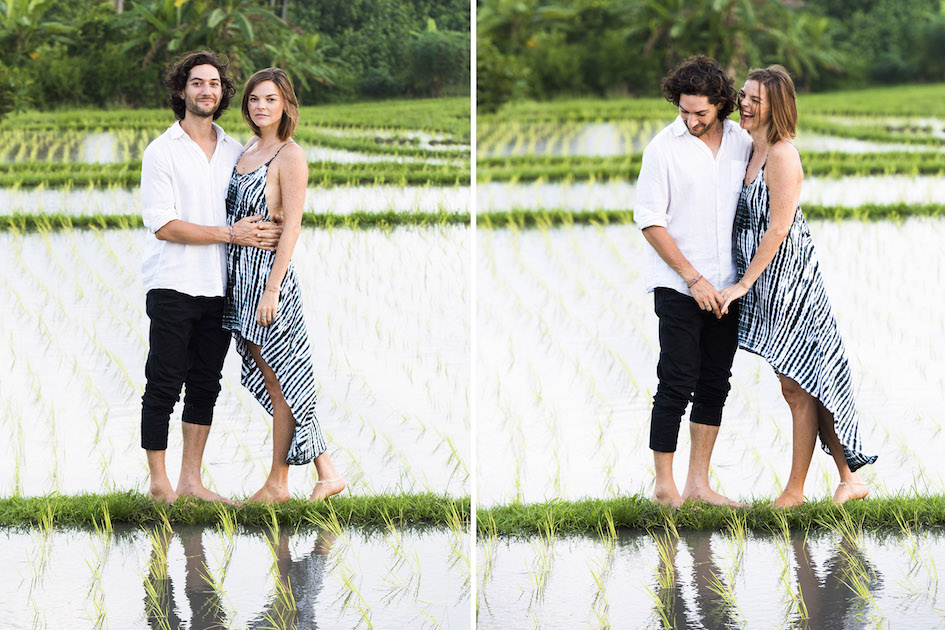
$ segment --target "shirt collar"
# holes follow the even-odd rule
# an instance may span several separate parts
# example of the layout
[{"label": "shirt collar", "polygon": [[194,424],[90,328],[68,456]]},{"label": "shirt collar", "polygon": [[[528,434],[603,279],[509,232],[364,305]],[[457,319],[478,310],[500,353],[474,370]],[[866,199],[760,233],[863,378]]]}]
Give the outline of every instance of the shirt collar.
[{"label": "shirt collar", "polygon": [[[184,136],[186,136],[186,132],[182,128],[180,124],[180,120],[177,120],[169,129],[170,136],[174,139],[179,139]],[[215,123],[211,123],[217,134],[217,144],[220,144],[224,142],[234,142],[224,131],[220,126]]]}]

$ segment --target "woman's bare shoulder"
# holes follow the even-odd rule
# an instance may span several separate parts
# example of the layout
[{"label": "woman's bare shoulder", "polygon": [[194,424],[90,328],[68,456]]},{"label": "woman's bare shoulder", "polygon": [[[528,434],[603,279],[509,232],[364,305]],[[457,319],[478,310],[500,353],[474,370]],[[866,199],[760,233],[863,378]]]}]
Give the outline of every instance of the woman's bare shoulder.
[{"label": "woman's bare shoulder", "polygon": [[789,175],[794,174],[800,174],[802,170],[800,155],[794,144],[786,140],[781,140],[772,145],[768,151],[766,170],[782,173]]}]

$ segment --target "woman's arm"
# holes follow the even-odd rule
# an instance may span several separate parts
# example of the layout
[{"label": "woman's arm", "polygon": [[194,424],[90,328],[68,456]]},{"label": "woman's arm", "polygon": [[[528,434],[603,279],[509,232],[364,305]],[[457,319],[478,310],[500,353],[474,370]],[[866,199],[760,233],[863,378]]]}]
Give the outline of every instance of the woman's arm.
[{"label": "woman's arm", "polygon": [[285,275],[301,230],[301,224],[308,179],[308,165],[302,148],[293,142],[281,151],[278,158],[278,180],[283,218],[282,232],[263,295],[257,308],[256,318],[259,325],[267,326],[273,322],[277,311],[279,290]]},{"label": "woman's arm", "polygon": [[764,176],[769,192],[770,221],[754,255],[741,279],[735,284],[720,291],[724,301],[722,308],[723,314],[728,312],[728,306],[735,300],[746,294],[771,262],[789,231],[793,223],[799,202],[803,173],[799,155],[795,147],[790,142],[780,141],[769,149]]}]

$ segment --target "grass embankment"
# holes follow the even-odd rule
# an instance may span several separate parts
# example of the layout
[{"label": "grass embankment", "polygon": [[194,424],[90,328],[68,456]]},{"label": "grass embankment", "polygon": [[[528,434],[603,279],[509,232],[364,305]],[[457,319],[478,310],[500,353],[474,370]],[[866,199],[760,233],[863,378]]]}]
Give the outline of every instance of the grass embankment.
[{"label": "grass embankment", "polygon": [[[470,99],[466,97],[433,99],[409,99],[310,106],[301,106],[299,128],[322,127],[416,130],[452,135],[455,141],[468,143],[470,136]],[[9,115],[0,125],[0,129],[60,130],[71,129],[83,130],[131,128],[135,129],[150,128],[163,130],[175,121],[169,108],[153,109],[72,109],[50,112],[33,111]],[[226,129],[234,131],[244,128],[237,95],[230,107],[217,122]]]},{"label": "grass embankment", "polygon": [[[421,226],[469,225],[471,216],[467,213],[439,212],[358,212],[344,214],[304,213],[302,220],[303,226],[327,229],[339,228],[344,229],[389,229],[400,226]],[[142,217],[137,214],[100,214],[80,215],[56,214],[30,214],[17,213],[10,215],[0,215],[0,231],[19,232],[43,232],[78,229],[102,230],[111,229],[132,229],[143,228]]]},{"label": "grass embankment", "polygon": [[[626,224],[634,222],[632,209],[620,210],[607,210],[573,211],[565,209],[523,209],[510,211],[477,213],[477,227],[487,229],[503,229],[548,228],[572,225],[593,225]],[[809,205],[803,205],[803,213],[807,219],[839,220],[881,220],[900,221],[910,217],[918,216],[945,217],[945,204],[908,204],[902,203],[886,205],[868,204],[854,207]]]},{"label": "grass embankment", "polygon": [[839,520],[850,520],[865,529],[874,529],[945,525],[945,496],[941,495],[880,498],[850,502],[839,508],[828,499],[809,503],[788,510],[771,508],[767,499],[751,509],[737,509],[690,502],[675,511],[656,506],[646,497],[636,495],[631,497],[604,500],[596,499],[570,502],[558,501],[536,504],[517,504],[477,509],[477,535],[481,537],[498,535],[525,536],[556,534],[593,534],[608,530],[610,521],[617,528],[647,529],[660,528],[671,521],[678,529],[720,530],[730,526],[737,520],[748,529],[762,531],[783,531],[784,525],[799,530],[832,528]]},{"label": "grass embankment", "polygon": [[[572,181],[617,179],[632,181],[637,179],[642,162],[642,153],[623,156],[600,157],[586,156],[527,156],[512,158],[482,158],[477,161],[477,182],[505,181],[526,182],[541,179],[547,181]],[[855,154],[836,152],[818,152],[803,154],[803,166],[806,176],[831,177],[885,175],[945,175],[945,152],[900,152]]]},{"label": "grass embankment", "polygon": [[[419,162],[373,162],[357,163],[309,162],[309,185],[322,187],[339,186],[369,185],[418,186],[422,185],[441,186],[453,186],[468,185],[470,181],[469,165],[435,164]],[[0,187],[33,187],[62,188],[92,186],[99,187],[113,186],[130,188],[139,186],[141,161],[103,164],[75,162],[46,163],[42,162],[25,162],[0,164]]]},{"label": "grass embankment", "polygon": [[101,525],[104,521],[140,524],[163,522],[165,517],[169,522],[196,525],[213,525],[219,523],[223,511],[239,525],[260,526],[272,524],[273,514],[280,524],[297,524],[311,521],[313,516],[333,514],[342,525],[361,526],[393,524],[447,525],[470,522],[470,501],[469,497],[455,498],[428,493],[392,495],[335,497],[315,505],[303,499],[294,499],[279,505],[249,504],[241,506],[230,506],[185,498],[168,507],[159,505],[144,495],[130,491],[125,493],[88,494],[69,496],[55,494],[42,497],[13,497],[0,499],[0,524],[10,526],[43,525]]}]

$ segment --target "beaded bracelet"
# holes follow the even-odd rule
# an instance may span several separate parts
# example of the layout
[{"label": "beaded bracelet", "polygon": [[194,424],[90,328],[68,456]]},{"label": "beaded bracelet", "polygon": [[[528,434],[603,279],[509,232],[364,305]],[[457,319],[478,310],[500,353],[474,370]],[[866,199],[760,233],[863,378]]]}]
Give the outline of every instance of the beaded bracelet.
[{"label": "beaded bracelet", "polygon": [[233,244],[235,240],[235,234],[234,229],[232,225],[228,225],[229,230],[229,234],[230,238],[229,243]]},{"label": "beaded bracelet", "polygon": [[687,283],[687,288],[692,288],[697,282],[703,278],[704,277],[700,274],[694,278]]}]

